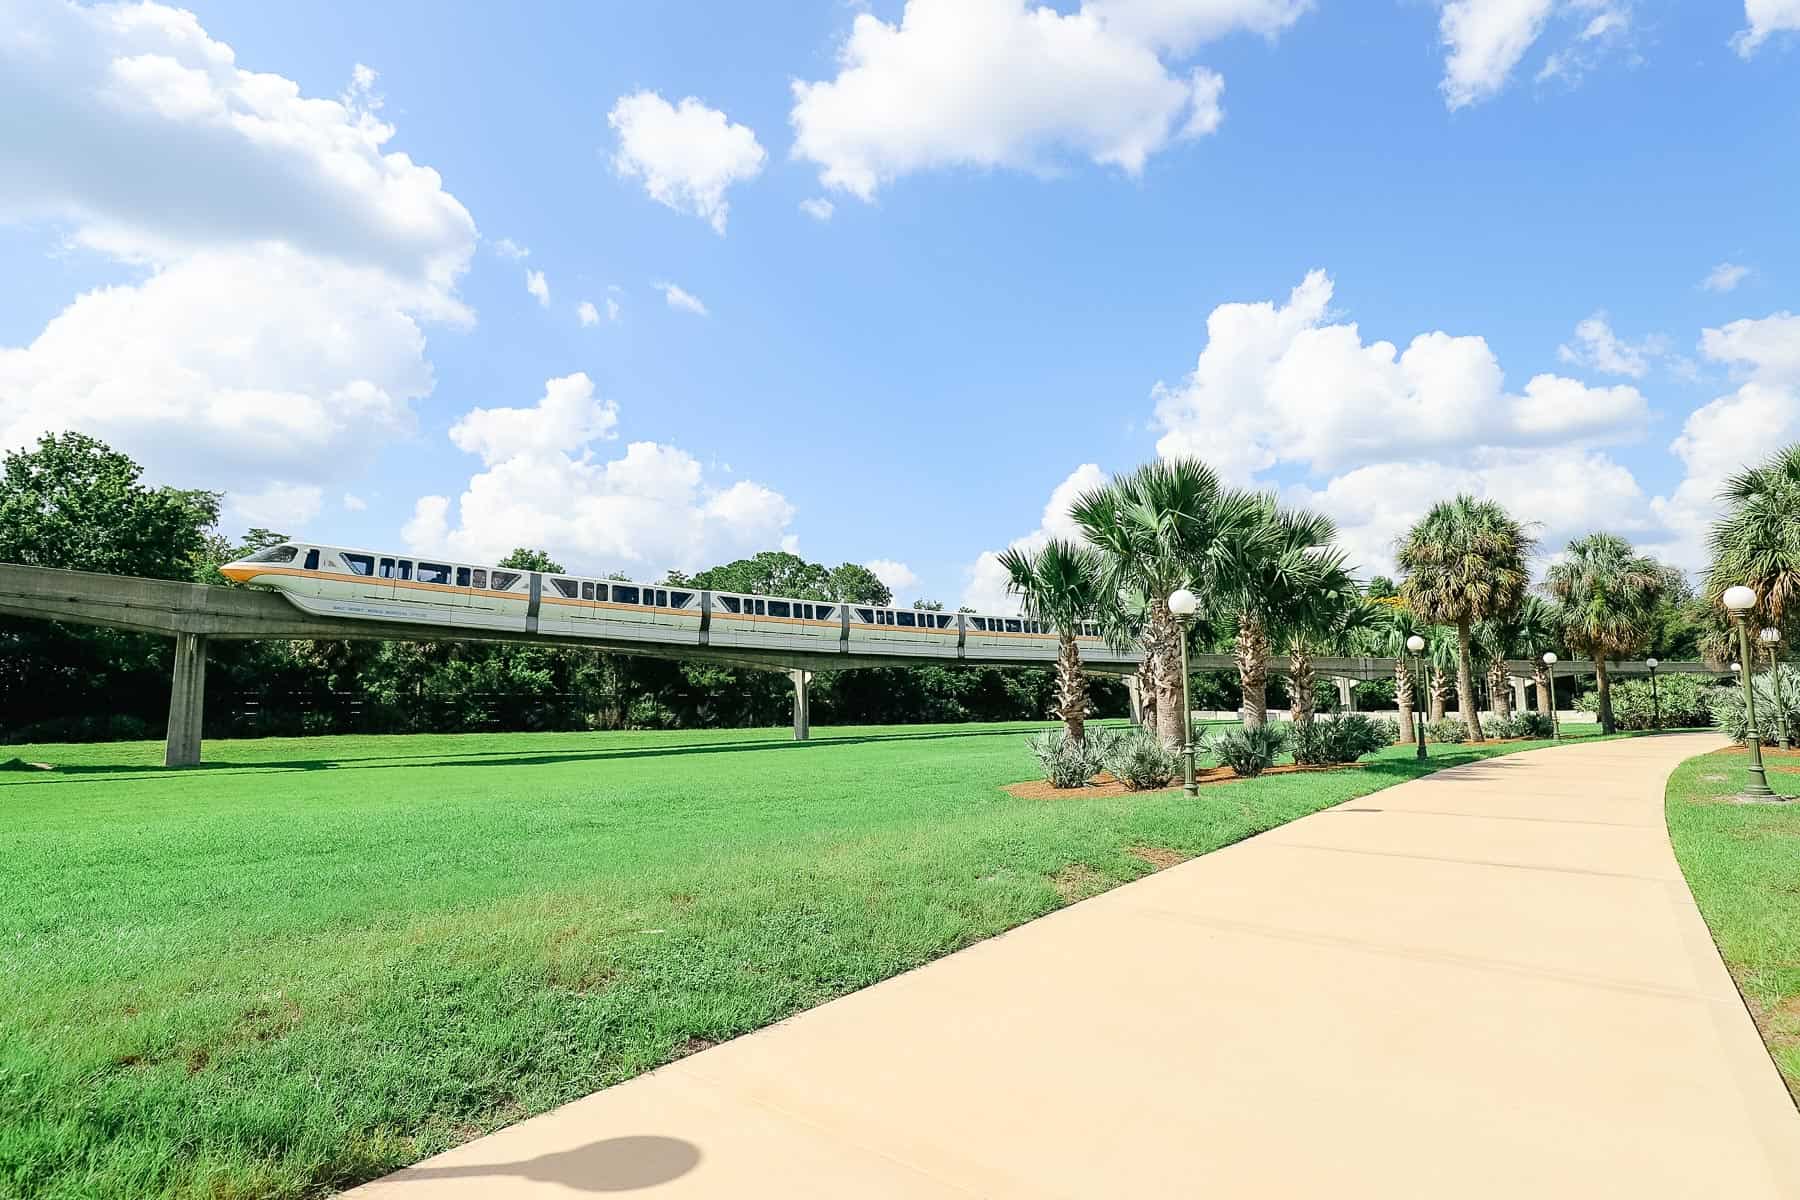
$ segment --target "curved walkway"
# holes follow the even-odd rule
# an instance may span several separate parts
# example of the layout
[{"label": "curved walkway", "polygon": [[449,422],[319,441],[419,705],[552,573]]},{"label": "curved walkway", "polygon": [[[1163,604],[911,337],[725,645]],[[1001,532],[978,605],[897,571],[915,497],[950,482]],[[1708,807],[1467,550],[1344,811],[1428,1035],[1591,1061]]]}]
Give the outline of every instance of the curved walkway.
[{"label": "curved walkway", "polygon": [[[1593,1196],[1800,1197],[1800,1120],[1712,944],[1670,852],[1663,819],[1664,779],[1677,762],[1721,743],[1705,734],[1568,746],[1474,763],[1356,800],[1061,911],[940,961],[459,1148],[361,1190],[368,1200],[628,1194],[681,1197]],[[1200,803],[1230,803],[1227,788]]]}]

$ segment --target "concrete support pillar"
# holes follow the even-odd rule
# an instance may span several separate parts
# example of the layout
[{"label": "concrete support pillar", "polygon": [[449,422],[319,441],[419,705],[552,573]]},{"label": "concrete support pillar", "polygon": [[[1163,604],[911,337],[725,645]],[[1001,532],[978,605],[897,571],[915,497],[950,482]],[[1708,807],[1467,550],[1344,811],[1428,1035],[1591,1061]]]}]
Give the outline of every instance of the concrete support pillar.
[{"label": "concrete support pillar", "polygon": [[800,669],[792,669],[790,673],[794,688],[794,704],[793,715],[795,740],[807,740],[810,736],[810,687],[812,672]]},{"label": "concrete support pillar", "polygon": [[1143,715],[1141,685],[1139,677],[1133,674],[1121,677],[1128,694],[1129,711],[1131,719],[1134,723],[1141,726],[1143,722]]},{"label": "concrete support pillar", "polygon": [[1340,708],[1342,712],[1355,712],[1355,702],[1353,688],[1356,681],[1349,677],[1337,677],[1336,682],[1338,691]]},{"label": "concrete support pillar", "polygon": [[1527,684],[1527,678],[1516,676],[1509,676],[1509,681],[1512,687],[1514,708],[1516,712],[1523,713],[1529,709]]},{"label": "concrete support pillar", "polygon": [[206,663],[206,640],[204,636],[184,633],[176,636],[172,689],[167,725],[165,765],[171,767],[198,765],[200,761]]}]

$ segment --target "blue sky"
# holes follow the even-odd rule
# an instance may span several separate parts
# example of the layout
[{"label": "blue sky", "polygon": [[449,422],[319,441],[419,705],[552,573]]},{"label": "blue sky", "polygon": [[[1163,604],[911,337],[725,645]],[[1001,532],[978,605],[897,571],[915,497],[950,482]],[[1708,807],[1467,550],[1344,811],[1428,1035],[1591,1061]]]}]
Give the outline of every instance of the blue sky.
[{"label": "blue sky", "polygon": [[1719,478],[1800,431],[1800,321],[1796,308],[1800,0],[1691,4],[1642,0],[1090,0],[1040,9],[1009,0],[540,6],[195,3],[190,10],[0,0],[0,105],[0,271],[0,443],[78,427],[135,454],[158,480],[227,490],[227,525],[269,524],[324,540],[492,557],[520,541],[543,545],[575,568],[651,575],[785,543],[814,560],[880,562],[903,596],[995,604],[992,551],[1064,530],[1070,494],[1159,453],[1198,453],[1228,476],[1331,511],[1364,567],[1382,569],[1393,537],[1430,502],[1459,488],[1491,493],[1541,525],[1548,546],[1593,527],[1613,528],[1693,568]]}]

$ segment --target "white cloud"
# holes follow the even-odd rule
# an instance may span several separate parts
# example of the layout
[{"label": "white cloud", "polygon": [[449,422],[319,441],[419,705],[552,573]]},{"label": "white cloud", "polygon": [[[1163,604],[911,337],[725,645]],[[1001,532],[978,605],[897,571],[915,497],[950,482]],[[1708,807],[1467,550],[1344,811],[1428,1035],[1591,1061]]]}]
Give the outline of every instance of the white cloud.
[{"label": "white cloud", "polygon": [[906,563],[887,559],[876,559],[863,564],[888,587],[898,601],[901,593],[916,588],[920,578]]},{"label": "white cloud", "polygon": [[707,307],[699,298],[670,282],[659,282],[652,285],[663,293],[669,307],[678,311],[683,311],[702,316],[709,316]]},{"label": "white cloud", "polygon": [[348,492],[343,495],[342,506],[347,512],[360,512],[367,510],[367,503],[361,496]]},{"label": "white cloud", "polygon": [[1632,387],[1594,388],[1553,375],[1534,376],[1520,395],[1505,392],[1501,367],[1484,338],[1436,331],[1415,336],[1403,352],[1387,341],[1364,342],[1357,324],[1330,321],[1333,283],[1323,271],[1312,271],[1280,306],[1271,302],[1219,304],[1207,318],[1207,342],[1192,373],[1178,385],[1159,384],[1154,391],[1155,419],[1164,431],[1158,453],[1202,457],[1229,479],[1241,482],[1283,462],[1331,471],[1430,451],[1624,437],[1639,431],[1649,416],[1644,398]]},{"label": "white cloud", "polygon": [[600,320],[599,311],[591,301],[582,300],[577,308],[578,320],[583,327],[590,327],[598,324]]},{"label": "white cloud", "polygon": [[1748,27],[1734,36],[1731,43],[1741,56],[1748,58],[1767,40],[1779,33],[1800,31],[1800,0],[1745,0],[1745,10]]},{"label": "white cloud", "polygon": [[386,148],[395,130],[375,116],[374,73],[360,64],[339,99],[305,98],[291,80],[238,68],[231,48],[210,38],[190,13],[150,4],[85,7],[57,4],[9,14],[8,34],[0,39],[0,107],[30,117],[0,125],[0,222],[51,224],[76,244],[129,263],[133,280],[77,295],[27,346],[0,348],[0,447],[22,444],[44,431],[80,428],[136,456],[155,479],[227,490],[229,511],[288,522],[317,508],[322,484],[348,477],[415,425],[411,405],[433,389],[421,321],[471,322],[454,288],[476,245],[475,225],[434,171]]},{"label": "white cloud", "polygon": [[228,522],[247,527],[260,527],[284,531],[291,531],[303,527],[317,516],[322,507],[323,493],[317,485],[279,484],[269,485],[257,491],[234,491],[227,495],[224,514]]},{"label": "white cloud", "polygon": [[1452,111],[1493,96],[1502,88],[1515,67],[1541,34],[1552,10],[1552,0],[1450,0],[1441,7],[1439,33],[1447,52],[1444,77],[1439,86]]},{"label": "white cloud", "polygon": [[1619,338],[1612,329],[1605,311],[1599,311],[1577,323],[1575,330],[1575,345],[1565,344],[1558,348],[1558,358],[1565,362],[1588,368],[1601,373],[1641,378],[1648,372],[1650,360],[1662,356],[1667,350],[1665,339],[1653,336],[1634,343]]},{"label": "white cloud", "polygon": [[550,291],[543,271],[528,270],[525,274],[525,281],[526,291],[537,300],[541,307],[548,307],[550,303]]},{"label": "white cloud", "polygon": [[[1008,543],[1008,547],[1034,552],[1054,537],[1077,541],[1084,540],[1069,510],[1082,494],[1107,484],[1108,478],[1095,463],[1078,466],[1054,488],[1042,512],[1038,528]],[[980,612],[1008,614],[1018,612],[1019,600],[1006,589],[1009,577],[999,561],[1001,551],[988,550],[982,552],[968,570],[961,603]]]},{"label": "white cloud", "polygon": [[548,380],[543,397],[531,408],[474,408],[451,427],[449,437],[458,448],[479,456],[487,465],[522,455],[575,450],[594,440],[613,437],[619,419],[615,402],[595,397],[593,381],[584,372]]},{"label": "white cloud", "polygon": [[617,300],[610,297],[605,300],[607,317],[609,321],[615,321],[619,319],[621,309]]},{"label": "white cloud", "polygon": [[823,197],[813,197],[800,200],[799,207],[802,212],[815,220],[822,222],[829,221],[835,213],[835,206],[830,199]]},{"label": "white cloud", "polygon": [[1701,283],[1701,287],[1706,290],[1720,293],[1731,292],[1752,272],[1749,267],[1728,262],[1721,262],[1712,269]]},{"label": "white cloud", "polygon": [[882,185],[912,171],[946,167],[1004,168],[1048,172],[1070,156],[1138,174],[1148,159],[1176,139],[1210,133],[1220,125],[1223,78],[1202,66],[1182,72],[1163,62],[1163,52],[1185,53],[1197,41],[1241,27],[1271,35],[1296,20],[1306,4],[1273,0],[1095,0],[1068,14],[1021,0],[910,0],[892,25],[867,12],[858,13],[839,53],[838,73],[831,80],[793,82],[794,155],[818,166],[822,184],[871,201]]},{"label": "white cloud", "polygon": [[1632,30],[1632,16],[1628,0],[1570,0],[1566,8],[1581,24],[1580,30],[1566,45],[1550,54],[1536,76],[1538,82],[1560,79],[1572,85],[1579,83],[1582,77],[1610,52],[1628,44]]},{"label": "white cloud", "polygon": [[783,543],[795,509],[780,493],[748,480],[721,487],[709,480],[700,462],[682,449],[650,442],[631,442],[622,457],[604,461],[594,454],[593,438],[611,436],[617,415],[611,403],[595,402],[588,378],[577,375],[547,381],[544,397],[530,409],[472,410],[451,429],[457,446],[480,455],[484,464],[455,501],[440,495],[420,497],[402,535],[415,551],[435,550],[478,561],[493,561],[517,545],[549,546],[574,569],[600,572],[621,569],[647,579],[671,567],[691,570]]},{"label": "white cloud", "polygon": [[729,122],[725,114],[690,96],[673,106],[653,91],[641,91],[619,98],[607,118],[619,138],[613,166],[622,176],[640,178],[650,197],[674,210],[702,217],[721,235],[725,232],[729,206],[725,194],[732,185],[754,179],[761,171],[767,155],[749,127]]},{"label": "white cloud", "polygon": [[518,244],[509,238],[502,238],[491,243],[493,251],[501,257],[514,261],[518,261],[530,256],[530,250]]}]

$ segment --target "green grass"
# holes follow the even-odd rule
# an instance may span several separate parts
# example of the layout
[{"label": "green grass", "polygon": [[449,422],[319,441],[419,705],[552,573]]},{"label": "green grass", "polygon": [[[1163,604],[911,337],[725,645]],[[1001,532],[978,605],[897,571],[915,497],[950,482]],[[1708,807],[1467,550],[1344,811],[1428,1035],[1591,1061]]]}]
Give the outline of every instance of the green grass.
[{"label": "green grass", "polygon": [[0,772],[0,1194],[60,1197],[293,1197],[325,1194],[922,963],[1150,870],[1133,846],[1198,855],[1300,816],[1437,768],[1532,745],[1436,747],[1425,765],[1397,747],[1360,769],[1210,785],[1195,802],[1176,792],[1049,802],[1014,800],[998,785],[1033,777],[1022,725],[822,730],[802,745],[781,730],[658,733],[348,737],[208,743],[203,769],[164,771],[160,744],[28,747],[21,757],[57,763],[55,773]]},{"label": "green grass", "polygon": [[[1666,794],[1666,818],[1677,858],[1703,915],[1794,1096],[1800,1104],[1800,801],[1781,806],[1735,804],[1726,799],[1746,785],[1748,755],[1731,751],[1689,759],[1671,775]],[[1800,797],[1800,754],[1766,754],[1769,785],[1780,794]]]}]

